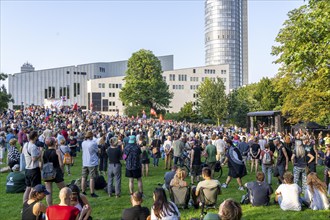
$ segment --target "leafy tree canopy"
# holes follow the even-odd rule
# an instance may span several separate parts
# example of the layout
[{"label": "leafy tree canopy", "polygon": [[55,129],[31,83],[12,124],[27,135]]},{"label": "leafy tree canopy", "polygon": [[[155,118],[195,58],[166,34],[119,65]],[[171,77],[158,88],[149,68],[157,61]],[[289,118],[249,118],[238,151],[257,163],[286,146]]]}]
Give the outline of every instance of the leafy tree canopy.
[{"label": "leafy tree canopy", "polygon": [[227,113],[227,101],[225,91],[225,87],[223,82],[220,78],[216,78],[215,82],[208,78],[206,78],[204,82],[200,84],[200,85],[196,92],[198,97],[197,100],[198,104],[197,109],[199,113],[200,113],[202,117],[210,118],[216,121],[219,125],[221,120],[222,120],[226,117]]},{"label": "leafy tree canopy", "polygon": [[[4,85],[2,85],[0,89],[0,109],[1,111],[7,109],[8,107],[8,103],[10,102],[14,102],[14,100],[12,98],[11,94],[8,94],[6,89]],[[1,73],[0,74],[0,81],[5,81],[8,76],[7,74]]]},{"label": "leafy tree canopy", "polygon": [[161,64],[159,60],[151,51],[142,49],[134,53],[128,61],[128,68],[126,72],[126,76],[123,78],[126,82],[119,95],[121,100],[127,105],[152,108],[156,110],[160,110],[169,107],[170,101],[174,95],[169,92],[168,86],[162,77],[162,71]]},{"label": "leafy tree canopy", "polygon": [[330,1],[326,0],[310,0],[308,4],[289,12],[288,19],[284,22],[284,26],[280,31],[276,39],[277,45],[272,48],[272,54],[277,57],[275,63],[282,65],[276,77],[275,89],[281,93],[281,97],[283,101],[282,111],[289,116],[289,120],[294,123],[301,120],[318,122],[324,124],[330,124],[330,34]]}]

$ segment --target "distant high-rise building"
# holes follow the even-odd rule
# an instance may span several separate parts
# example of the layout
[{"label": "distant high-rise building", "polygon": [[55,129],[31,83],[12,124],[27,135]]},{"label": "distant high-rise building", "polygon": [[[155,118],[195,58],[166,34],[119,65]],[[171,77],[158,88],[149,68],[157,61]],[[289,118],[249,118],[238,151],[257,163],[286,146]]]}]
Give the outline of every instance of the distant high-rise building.
[{"label": "distant high-rise building", "polygon": [[234,89],[244,85],[248,84],[248,36],[247,13],[247,0],[205,0],[205,59],[206,65],[216,65],[229,64],[229,77],[230,81],[229,83],[230,89]]}]

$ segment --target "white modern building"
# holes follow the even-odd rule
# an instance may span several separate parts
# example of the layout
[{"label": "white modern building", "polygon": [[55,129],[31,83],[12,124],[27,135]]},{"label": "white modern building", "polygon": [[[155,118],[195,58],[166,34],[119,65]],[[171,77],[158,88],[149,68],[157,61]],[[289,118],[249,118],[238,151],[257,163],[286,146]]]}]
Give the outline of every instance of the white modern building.
[{"label": "white modern building", "polygon": [[229,64],[229,76],[230,78],[229,89],[235,89],[244,85],[248,84],[248,22],[247,11],[248,5],[247,0],[205,0],[205,65],[218,65]]},{"label": "white modern building", "polygon": [[[165,80],[169,87],[170,92],[173,92],[173,97],[168,112],[178,112],[186,102],[191,102],[196,103],[196,90],[203,81],[207,78],[214,80],[218,77],[222,79],[225,85],[227,95],[229,92],[229,65],[216,65],[212,66],[208,66],[189,68],[166,71],[163,72],[163,79]],[[123,80],[124,76],[118,76],[116,77],[110,77],[98,79],[92,79],[87,82],[88,109],[93,105],[93,110],[107,112],[110,114],[116,114],[117,110],[122,115],[125,107],[119,97],[119,93],[126,82]]]},{"label": "white modern building", "polygon": [[[87,80],[118,76],[124,76],[127,69],[127,60],[123,61],[111,62],[102,62],[55,68],[40,70],[36,70],[30,63],[25,63],[21,68],[21,72],[9,75],[8,80],[8,92],[13,95],[14,103],[10,103],[10,108],[16,108],[25,105],[43,105],[45,99],[59,99],[62,97],[66,97],[66,101],[65,105],[72,105],[76,103],[84,109],[87,109]],[[163,72],[164,71],[173,70],[173,55],[169,55],[165,56],[159,56],[158,58],[161,62]]]}]

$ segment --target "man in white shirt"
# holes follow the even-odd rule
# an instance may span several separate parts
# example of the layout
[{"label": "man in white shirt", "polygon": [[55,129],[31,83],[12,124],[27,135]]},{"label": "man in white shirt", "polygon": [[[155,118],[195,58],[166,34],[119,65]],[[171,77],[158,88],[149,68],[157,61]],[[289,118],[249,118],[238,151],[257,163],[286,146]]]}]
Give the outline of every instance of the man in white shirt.
[{"label": "man in white shirt", "polygon": [[172,149],[171,151],[172,145],[171,136],[170,135],[166,138],[168,139],[164,142],[163,147],[165,154],[165,167],[166,171],[168,169],[170,170],[172,166],[172,153],[173,155]]},{"label": "man in white shirt", "polygon": [[224,140],[223,139],[223,135],[219,134],[221,135],[217,135],[216,138],[215,145],[217,149],[217,154],[216,158],[219,162],[219,159],[222,163],[225,158],[225,154],[226,144]]},{"label": "man in white shirt", "polygon": [[301,188],[296,184],[292,181],[294,181],[294,177],[291,172],[285,172],[283,176],[284,180],[284,183],[279,186],[275,193],[276,196],[275,199],[279,204],[282,210],[286,211],[287,210],[297,211],[301,211],[301,205],[299,196],[301,192]]},{"label": "man in white shirt", "polygon": [[35,143],[38,138],[38,134],[37,131],[31,131],[29,135],[29,142],[26,143],[23,147],[22,153],[24,154],[25,162],[26,162],[25,173],[25,182],[27,187],[23,196],[23,203],[28,200],[29,195],[32,188],[39,184],[41,184],[41,171],[39,165],[39,160],[41,156],[41,152],[37,146],[36,147]]}]

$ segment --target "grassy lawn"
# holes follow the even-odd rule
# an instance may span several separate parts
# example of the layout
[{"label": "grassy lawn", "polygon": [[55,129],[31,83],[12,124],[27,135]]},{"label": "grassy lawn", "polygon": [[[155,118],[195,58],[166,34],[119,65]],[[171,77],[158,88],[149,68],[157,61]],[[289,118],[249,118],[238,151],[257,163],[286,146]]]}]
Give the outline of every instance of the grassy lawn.
[{"label": "grassy lawn", "polygon": [[[95,191],[99,196],[99,198],[92,198],[88,196],[90,202],[93,209],[92,215],[93,219],[108,220],[119,220],[123,209],[130,207],[130,203],[128,189],[128,179],[124,176],[122,179],[122,196],[117,199],[113,197],[109,198],[107,194],[102,190]],[[271,206],[265,207],[253,207],[250,205],[243,205],[243,216],[245,220],[264,219],[284,219],[288,220],[295,219],[305,219],[303,220],[314,219],[321,220],[330,218],[330,211],[314,211],[304,208],[302,212],[283,211],[276,205],[272,204]],[[20,219],[20,212],[22,208],[22,198],[23,194],[6,194],[5,191],[6,178],[7,174],[0,174],[0,193],[1,197],[0,208],[0,219],[4,219],[8,220],[15,219],[15,220]],[[152,194],[157,184],[163,182],[163,176],[165,171],[163,169],[163,162],[161,159],[159,168],[150,167],[150,176],[146,178],[143,178],[144,192],[146,195],[143,205],[149,208],[152,206],[153,201]],[[218,204],[228,198],[232,198],[240,202],[241,196],[246,192],[238,191],[238,187],[236,181],[233,181],[227,189],[223,189],[222,195],[218,196]],[[65,176],[66,183],[70,183],[74,179],[80,177],[81,171],[81,154],[78,154],[73,168],[72,166],[72,176]],[[200,210],[196,210],[192,208],[186,210],[180,210],[182,218],[180,219],[187,220],[193,218],[198,218],[200,214]],[[54,184],[53,200],[55,204],[59,202],[58,195],[58,190]],[[249,174],[242,179],[244,183],[254,180],[254,174]],[[224,168],[224,173],[220,180],[222,184],[225,180],[228,169]],[[319,176],[323,178],[322,172],[324,167],[318,167]],[[273,185],[275,189],[277,187],[275,179],[273,179]],[[209,210],[209,212],[217,213],[217,210]],[[125,175],[124,169],[122,175]],[[137,187],[135,184],[135,188],[137,191]],[[46,204],[46,200],[42,201]]]}]

